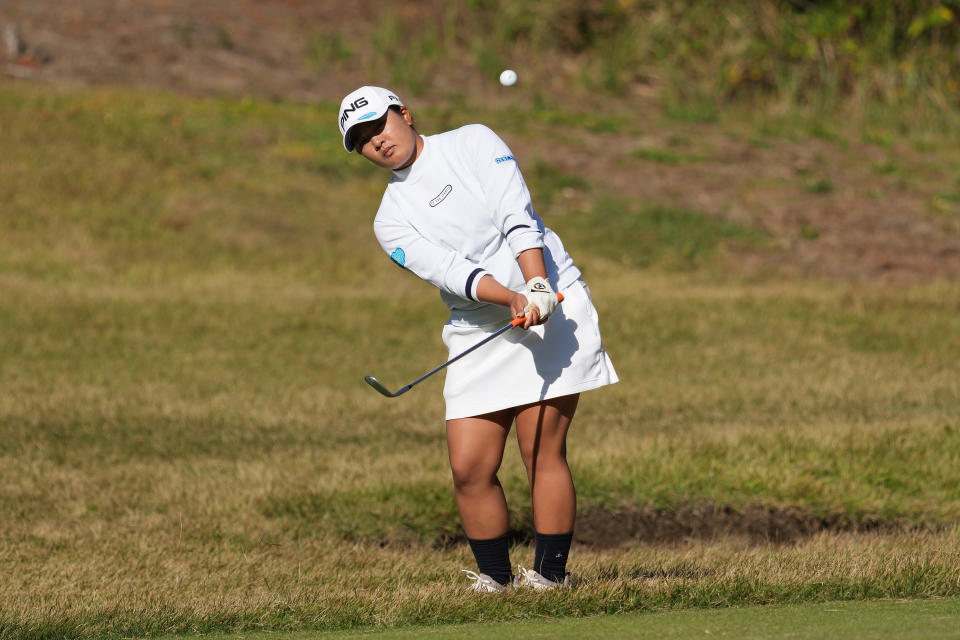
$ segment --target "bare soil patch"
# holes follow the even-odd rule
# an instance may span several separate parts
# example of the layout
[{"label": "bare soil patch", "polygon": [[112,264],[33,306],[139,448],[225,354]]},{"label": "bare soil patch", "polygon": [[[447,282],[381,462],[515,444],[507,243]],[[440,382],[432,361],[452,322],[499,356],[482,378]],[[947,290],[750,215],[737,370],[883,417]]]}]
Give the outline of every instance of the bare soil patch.
[{"label": "bare soil patch", "polygon": [[[198,3],[188,0],[86,0],[4,0],[0,17],[7,25],[18,25],[26,49],[16,60],[7,55],[6,75],[48,82],[78,85],[120,85],[169,89],[193,94],[240,93],[296,99],[319,99],[331,94],[339,78],[325,82],[325,77],[310,68],[305,54],[308,35],[333,23],[348,26],[370,11],[372,3],[360,0],[347,3],[303,2],[296,0],[234,0]],[[50,61],[41,65],[37,52],[44,52]]]},{"label": "bare soil patch", "polygon": [[838,515],[825,517],[797,507],[759,504],[750,505],[740,511],[729,507],[721,507],[709,502],[701,505],[668,510],[631,506],[613,510],[597,507],[590,508],[578,515],[574,540],[578,543],[599,548],[610,548],[639,543],[671,543],[692,540],[709,540],[721,538],[737,538],[748,544],[791,544],[823,532],[900,532],[915,529],[915,525],[904,520],[886,521],[875,519],[857,521],[847,516]]}]

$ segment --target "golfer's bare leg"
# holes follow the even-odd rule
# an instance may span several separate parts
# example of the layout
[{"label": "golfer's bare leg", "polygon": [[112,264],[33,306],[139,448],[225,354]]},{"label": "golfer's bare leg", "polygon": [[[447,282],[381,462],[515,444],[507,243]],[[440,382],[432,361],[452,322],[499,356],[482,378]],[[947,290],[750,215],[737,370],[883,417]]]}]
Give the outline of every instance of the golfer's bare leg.
[{"label": "golfer's bare leg", "polygon": [[502,459],[506,438],[513,420],[513,409],[484,415],[447,421],[447,439],[450,463],[454,481],[455,495],[465,533],[470,539],[493,539],[508,532],[508,513],[505,497],[497,475]]},{"label": "golfer's bare leg", "polygon": [[530,485],[535,527],[540,534],[559,534],[571,532],[574,525],[576,510],[576,495],[571,473],[566,460],[566,436],[578,404],[579,394],[574,394],[522,407],[516,411],[517,435],[521,456],[526,467]]}]

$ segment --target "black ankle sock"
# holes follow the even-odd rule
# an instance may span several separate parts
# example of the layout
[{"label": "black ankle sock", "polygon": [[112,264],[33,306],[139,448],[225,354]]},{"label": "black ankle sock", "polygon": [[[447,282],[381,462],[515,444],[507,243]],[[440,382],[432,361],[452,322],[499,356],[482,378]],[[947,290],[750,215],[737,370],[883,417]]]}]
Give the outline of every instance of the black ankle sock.
[{"label": "black ankle sock", "polygon": [[508,534],[496,538],[479,540],[467,538],[475,557],[480,573],[488,575],[494,580],[503,585],[509,584],[512,578],[511,566],[509,556],[509,549]]},{"label": "black ankle sock", "polygon": [[573,532],[562,534],[542,534],[537,531],[535,535],[536,543],[534,570],[549,580],[562,583],[566,574],[566,564],[572,539]]}]

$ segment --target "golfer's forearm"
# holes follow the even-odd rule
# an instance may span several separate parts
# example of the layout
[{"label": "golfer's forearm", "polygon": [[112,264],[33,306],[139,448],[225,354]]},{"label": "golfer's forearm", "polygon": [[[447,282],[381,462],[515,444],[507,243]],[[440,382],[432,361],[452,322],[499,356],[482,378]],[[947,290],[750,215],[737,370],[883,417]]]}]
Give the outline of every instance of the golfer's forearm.
[{"label": "golfer's forearm", "polygon": [[[480,279],[477,288],[477,299],[483,301],[510,307],[516,296],[522,295],[507,288],[490,275],[486,275]],[[546,271],[542,249],[529,249],[518,255],[517,260],[526,281],[537,276],[546,277]]]},{"label": "golfer's forearm", "polygon": [[493,277],[488,274],[482,277],[477,285],[477,296],[478,300],[506,306],[510,306],[512,298],[519,294],[505,287],[501,284]]},{"label": "golfer's forearm", "polygon": [[[490,275],[484,275],[477,285],[477,298],[482,301],[509,306],[512,299],[517,293],[505,287]],[[546,277],[546,271],[542,249],[530,249],[520,253],[517,258],[518,263],[526,281],[537,276]]]},{"label": "golfer's forearm", "polygon": [[526,250],[522,252],[517,256],[517,260],[526,281],[538,276],[546,278],[547,274],[542,249],[536,248]]}]

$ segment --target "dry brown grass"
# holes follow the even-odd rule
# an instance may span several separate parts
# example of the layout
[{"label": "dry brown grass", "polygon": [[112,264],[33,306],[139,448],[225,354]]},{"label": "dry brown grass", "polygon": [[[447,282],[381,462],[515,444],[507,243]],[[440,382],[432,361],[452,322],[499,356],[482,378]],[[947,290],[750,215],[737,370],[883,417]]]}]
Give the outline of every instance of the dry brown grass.
[{"label": "dry brown grass", "polygon": [[[958,287],[953,281],[907,287],[779,277],[736,270],[740,255],[719,245],[685,262],[680,244],[664,242],[665,264],[633,269],[606,252],[617,238],[576,250],[598,302],[607,345],[624,383],[583,397],[569,452],[583,508],[654,507],[665,511],[710,503],[736,512],[758,504],[880,527],[884,534],[819,532],[778,547],[745,537],[678,539],[654,545],[640,538],[613,549],[609,539],[580,540],[571,568],[585,580],[574,592],[542,596],[515,594],[493,606],[464,596],[458,568],[472,564],[460,536],[444,449],[439,378],[392,402],[361,383],[367,373],[398,386],[446,359],[436,331],[445,316],[435,293],[379,256],[367,226],[347,213],[374,210],[383,179],[361,169],[347,175],[329,160],[339,141],[320,113],[301,105],[195,100],[118,92],[55,94],[33,89],[4,92],[0,105],[14,158],[0,220],[0,561],[0,636],[14,638],[93,637],[262,628],[325,628],[589,613],[638,609],[893,596],[955,596],[960,428],[957,421]],[[519,533],[530,525],[525,480],[515,447],[509,447],[502,475]],[[563,213],[596,222],[598,194],[581,189],[585,208]],[[315,157],[303,156],[304,139],[318,145]],[[530,562],[531,550],[521,545],[514,560]]]}]

